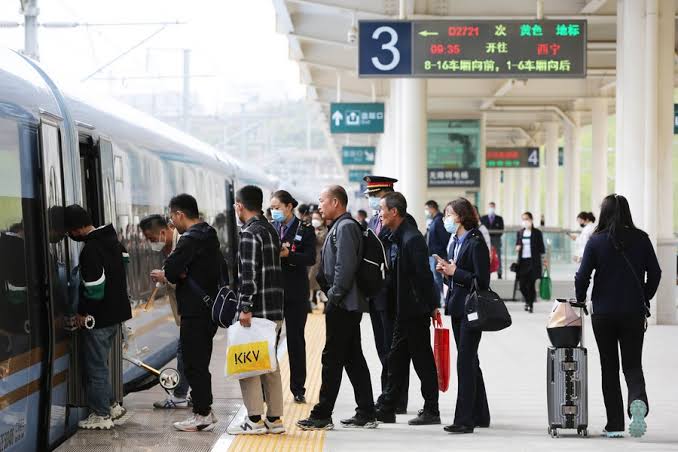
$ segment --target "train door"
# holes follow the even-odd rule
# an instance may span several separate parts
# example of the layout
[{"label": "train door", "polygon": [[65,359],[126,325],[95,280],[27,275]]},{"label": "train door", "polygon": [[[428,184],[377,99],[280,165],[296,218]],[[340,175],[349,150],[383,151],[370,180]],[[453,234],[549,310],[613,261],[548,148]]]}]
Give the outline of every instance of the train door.
[{"label": "train door", "polygon": [[238,239],[237,225],[235,217],[235,207],[234,209],[235,197],[233,185],[228,179],[225,183],[226,197],[226,206],[225,213],[226,217],[225,226],[227,236],[226,239],[227,246],[224,252],[228,265],[229,281],[232,289],[235,290],[238,286],[238,269],[237,265]]},{"label": "train door", "polygon": [[49,426],[41,442],[51,446],[59,442],[65,434],[68,421],[68,390],[67,381],[69,372],[67,356],[68,350],[68,334],[63,327],[63,320],[73,312],[68,303],[69,257],[64,235],[64,193],[62,143],[59,125],[61,120],[44,114],[40,128],[40,139],[43,192],[44,235],[47,239],[44,256],[47,294],[46,312],[48,337],[44,340],[45,346],[42,351],[44,376],[42,393],[43,421],[40,425]]},{"label": "train door", "polygon": [[[113,168],[113,155],[111,141],[105,138],[100,138],[96,143],[91,135],[80,133],[79,138],[80,169],[83,206],[90,214],[95,227],[111,224],[116,227],[115,194],[114,189],[115,183]],[[122,403],[123,395],[122,362],[122,332],[119,331],[114,342],[109,358],[110,378],[115,399]],[[87,406],[84,380],[83,358],[80,352],[72,354],[71,366],[74,370],[70,383],[71,404],[77,406]],[[75,349],[81,349],[78,340],[74,340],[71,346]]]}]

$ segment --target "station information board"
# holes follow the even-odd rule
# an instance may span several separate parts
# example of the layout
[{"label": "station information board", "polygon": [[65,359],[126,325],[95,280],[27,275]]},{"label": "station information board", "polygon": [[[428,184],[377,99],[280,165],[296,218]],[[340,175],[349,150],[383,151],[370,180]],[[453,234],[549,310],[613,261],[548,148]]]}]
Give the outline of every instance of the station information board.
[{"label": "station information board", "polygon": [[419,21],[359,21],[359,76],[364,77],[489,78],[581,78],[586,77],[586,62],[587,22],[580,20],[425,20]]},{"label": "station information board", "polygon": [[374,165],[376,152],[376,147],[372,146],[342,146],[342,163],[345,165]]},{"label": "station information board", "polygon": [[486,166],[489,168],[539,168],[540,164],[538,147],[505,147],[501,148],[486,148]]}]

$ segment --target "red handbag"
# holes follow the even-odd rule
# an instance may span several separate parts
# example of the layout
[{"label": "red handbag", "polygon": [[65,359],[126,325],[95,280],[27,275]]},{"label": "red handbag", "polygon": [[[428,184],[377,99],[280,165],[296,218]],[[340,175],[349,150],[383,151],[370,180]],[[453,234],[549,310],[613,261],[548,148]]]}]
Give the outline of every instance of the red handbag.
[{"label": "red handbag", "polygon": [[498,272],[500,263],[498,254],[496,249],[493,245],[491,248],[490,273]]},{"label": "red handbag", "polygon": [[450,331],[448,328],[444,328],[440,312],[439,311],[433,320],[434,332],[434,357],[435,363],[437,370],[438,384],[440,392],[446,392],[449,387],[450,373]]}]

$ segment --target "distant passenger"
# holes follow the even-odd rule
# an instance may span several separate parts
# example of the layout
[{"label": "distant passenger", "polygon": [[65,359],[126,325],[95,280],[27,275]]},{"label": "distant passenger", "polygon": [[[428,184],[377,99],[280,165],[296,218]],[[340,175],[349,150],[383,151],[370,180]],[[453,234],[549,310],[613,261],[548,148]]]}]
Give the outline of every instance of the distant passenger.
[{"label": "distant passenger", "polygon": [[581,234],[569,234],[569,236],[575,243],[575,250],[573,258],[575,263],[580,263],[582,259],[587,242],[591,237],[595,230],[595,224],[596,218],[592,212],[587,212],[581,211],[577,217],[577,221],[582,229]]},{"label": "distant passenger", "polygon": [[314,211],[312,215],[312,225],[315,231],[316,241],[315,247],[316,255],[315,263],[309,270],[310,299],[311,307],[314,308],[322,301],[326,301],[319,285],[316,279],[321,265],[321,252],[324,241],[327,234],[327,228],[321,214],[317,211]]},{"label": "distant passenger", "polygon": [[[238,298],[239,302],[239,320],[242,327],[250,327],[252,317],[265,319],[276,322],[278,334],[282,326],[284,295],[280,255],[281,245],[279,234],[272,225],[261,216],[263,197],[262,191],[258,186],[243,186],[236,194],[236,215],[243,224],[240,235],[239,252],[238,256],[240,281]],[[233,435],[250,434],[285,433],[282,419],[283,411],[283,392],[279,365],[274,372],[239,380],[244,404],[247,410],[247,416],[242,424],[229,427],[228,433]],[[266,413],[264,418],[264,393],[266,397]]]},{"label": "distant passenger", "polygon": [[457,351],[458,392],[453,425],[445,426],[444,431],[457,434],[472,433],[476,427],[490,427],[490,415],[483,375],[479,365],[478,351],[482,332],[468,328],[468,320],[465,314],[465,301],[472,288],[475,280],[480,290],[489,288],[490,279],[489,266],[489,253],[485,242],[477,228],[477,219],[471,203],[466,198],[458,198],[447,205],[445,211],[445,222],[448,231],[452,231],[455,238],[448,251],[447,261],[438,261],[437,270],[446,276],[448,287],[446,302],[446,314],[450,315]]},{"label": "distant passenger", "polygon": [[[163,216],[156,214],[145,217],[140,221],[139,226],[146,239],[150,242],[151,249],[156,252],[162,252],[165,258],[176,248],[180,235],[176,229],[170,226]],[[188,397],[189,383],[184,371],[184,363],[181,342],[177,340],[177,350],[176,354],[177,368],[180,378],[179,384],[167,398],[153,403],[154,408],[165,409],[176,409],[189,408],[192,402]],[[177,326],[181,326],[181,318],[179,314],[176,295],[176,286],[168,282],[163,269],[153,269],[150,274],[151,279],[156,283],[165,284],[170,306]]]},{"label": "distant passenger", "polygon": [[281,190],[273,193],[270,202],[274,221],[273,226],[279,234],[281,244],[280,255],[284,293],[284,316],[286,328],[287,345],[290,369],[290,390],[293,395],[295,403],[305,404],[306,358],[305,327],[309,310],[308,297],[309,292],[308,275],[308,268],[315,264],[316,257],[314,228],[309,224],[301,221],[294,214],[294,210],[298,203],[287,191]]},{"label": "distant passenger", "polygon": [[621,437],[624,431],[625,413],[619,378],[620,359],[628,390],[627,411],[630,418],[629,432],[632,437],[640,437],[645,433],[647,426],[645,421],[649,408],[642,363],[642,351],[647,321],[650,314],[650,301],[655,295],[661,279],[661,270],[651,241],[646,233],[635,227],[627,199],[615,194],[606,197],[602,203],[598,227],[586,246],[580,267],[575,276],[576,297],[579,302],[585,302],[591,275],[595,270],[592,298],[592,324],[599,352],[602,371],[602,392],[607,415],[607,421],[604,432],[608,437]]},{"label": "distant passenger", "polygon": [[312,210],[310,205],[306,204],[300,204],[297,209],[298,215],[300,219],[304,222],[310,223],[311,219]]},{"label": "distant passenger", "polygon": [[406,220],[407,202],[402,194],[395,192],[388,194],[381,199],[381,209],[380,214],[383,224],[392,231],[391,235],[396,246],[391,251],[389,259],[392,270],[392,286],[395,293],[396,305],[396,320],[392,346],[388,358],[388,383],[378,405],[377,420],[386,423],[395,423],[395,410],[401,398],[401,392],[408,387],[403,384],[409,381],[405,376],[410,372],[410,359],[421,382],[421,392],[424,399],[424,408],[418,412],[418,416],[408,421],[408,425],[432,425],[441,423],[438,402],[438,391],[437,372],[431,345],[431,318],[436,316],[440,301],[428,263],[429,255],[424,237],[415,226]]},{"label": "distant passenger", "polygon": [[227,271],[215,229],[199,219],[197,200],[188,194],[180,194],[171,199],[169,205],[171,221],[181,235],[174,251],[169,254],[164,263],[164,275],[168,282],[176,285],[176,294],[178,305],[178,312],[181,317],[180,334],[180,344],[184,366],[184,371],[191,389],[191,396],[193,404],[193,415],[184,420],[173,424],[177,430],[191,432],[212,430],[218,421],[211,409],[213,401],[211,379],[209,366],[212,354],[213,340],[217,328],[212,321],[210,310],[203,300],[205,295],[215,298],[223,272]]},{"label": "distant passenger", "polygon": [[443,215],[439,210],[439,206],[437,202],[433,200],[428,200],[425,205],[425,213],[427,220],[431,220],[427,227],[426,238],[426,242],[428,247],[429,257],[429,266],[434,275],[435,286],[438,294],[439,306],[442,302],[443,290],[443,279],[441,274],[435,271],[436,265],[436,261],[433,255],[437,255],[444,258],[445,256],[448,243],[452,235],[445,230],[443,222]]},{"label": "distant passenger", "polygon": [[496,214],[496,206],[495,202],[490,202],[487,211],[487,215],[481,216],[481,223],[489,230],[491,244],[495,249],[500,260],[500,264],[498,268],[498,278],[502,280],[503,272],[501,263],[502,249],[502,238],[504,227],[504,221],[502,217]]},{"label": "distant passenger", "polygon": [[367,218],[368,216],[366,211],[362,209],[361,209],[357,211],[356,219],[360,224],[363,229],[367,229],[368,225]]},{"label": "distant passenger", "polygon": [[304,430],[329,430],[333,428],[332,415],[341,384],[342,374],[345,369],[353,386],[357,406],[356,413],[352,418],[341,421],[344,426],[359,428],[377,428],[374,402],[369,370],[362,351],[360,321],[363,313],[368,310],[366,300],[357,285],[356,276],[362,253],[362,232],[359,226],[347,212],[348,197],[344,188],[337,186],[330,186],[322,191],[320,198],[320,210],[324,218],[333,221],[322,251],[322,268],[324,272],[319,275],[319,282],[329,299],[325,316],[326,326],[325,347],[322,354],[322,383],[319,396],[319,403],[315,405],[308,418],[297,422],[297,426]]},{"label": "distant passenger", "polygon": [[517,275],[521,292],[525,301],[525,310],[531,313],[533,312],[533,305],[537,297],[535,284],[537,280],[542,277],[542,265],[546,251],[542,232],[534,226],[532,212],[525,212],[522,216],[522,224],[523,228],[517,233],[516,244],[516,250],[518,254],[518,270]]},{"label": "distant passenger", "polygon": [[[114,398],[110,379],[108,357],[115,337],[120,331],[123,322],[132,318],[130,302],[128,298],[126,278],[126,264],[130,257],[118,240],[115,229],[110,224],[95,228],[88,212],[76,203],[67,207],[65,211],[65,225],[68,235],[72,240],[85,243],[79,258],[79,267],[81,284],[77,320],[77,324],[81,329],[86,379],[87,403],[92,412],[87,419],[79,422],[79,427],[85,429],[111,429],[114,425],[114,421],[125,415],[126,411]],[[94,327],[90,329],[86,328],[88,316],[94,318]]]},{"label": "distant passenger", "polygon": [[[490,251],[492,246],[491,241],[491,237],[487,228],[480,220],[479,210],[477,206],[473,205],[474,209],[475,215],[478,221],[478,229],[481,233],[485,241],[489,251]],[[491,256],[491,250],[490,252],[490,258]]]}]

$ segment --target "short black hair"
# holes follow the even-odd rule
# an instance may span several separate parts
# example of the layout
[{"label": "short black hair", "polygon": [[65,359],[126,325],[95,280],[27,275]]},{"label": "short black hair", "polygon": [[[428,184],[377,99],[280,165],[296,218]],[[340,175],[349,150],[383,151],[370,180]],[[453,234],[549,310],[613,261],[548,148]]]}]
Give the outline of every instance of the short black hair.
[{"label": "short black hair", "polygon": [[389,210],[393,209],[397,210],[399,216],[404,218],[407,213],[407,202],[405,197],[399,192],[392,192],[385,195],[382,199]]},{"label": "short black hair", "polygon": [[139,226],[142,231],[147,231],[151,230],[164,229],[168,228],[168,223],[166,219],[162,215],[156,214],[152,214],[145,217],[140,221]]},{"label": "short black hair", "polygon": [[251,211],[258,212],[262,211],[263,199],[263,194],[262,189],[258,187],[253,185],[247,185],[238,190],[236,194],[236,201],[242,204],[246,210]]},{"label": "short black hair", "polygon": [[311,206],[307,204],[300,204],[298,207],[298,211],[299,215],[304,215],[310,212],[311,210]]},{"label": "short black hair", "polygon": [[433,209],[437,211],[439,210],[439,204],[434,200],[430,200],[425,203],[425,206]]},{"label": "short black hair", "polygon": [[330,186],[326,189],[328,193],[331,196],[337,199],[342,206],[345,207],[348,205],[348,196],[346,190],[342,186],[336,185],[332,185],[334,186]]},{"label": "short black hair", "polygon": [[366,218],[367,216],[367,212],[365,210],[361,209],[360,208],[357,212],[358,215],[361,215],[365,217]]},{"label": "short black hair", "polygon": [[298,202],[294,198],[288,191],[284,190],[278,190],[271,195],[271,199],[275,198],[279,200],[283,204],[287,205],[291,204],[293,209],[298,206]]},{"label": "short black hair", "polygon": [[65,217],[64,222],[66,230],[71,230],[94,225],[89,213],[81,206],[77,204],[73,204],[66,207],[64,214]]},{"label": "short black hair", "polygon": [[578,214],[577,218],[592,222],[595,222],[596,218],[594,214],[591,212],[590,212],[583,211]]},{"label": "short black hair", "polygon": [[533,220],[533,214],[531,212],[527,211],[522,214],[523,215],[527,216],[530,220]]},{"label": "short black hair", "polygon": [[171,211],[180,211],[184,213],[189,219],[195,219],[199,218],[199,212],[198,205],[196,199],[192,196],[188,194],[183,193],[178,195],[174,197],[170,200],[169,207]]}]

